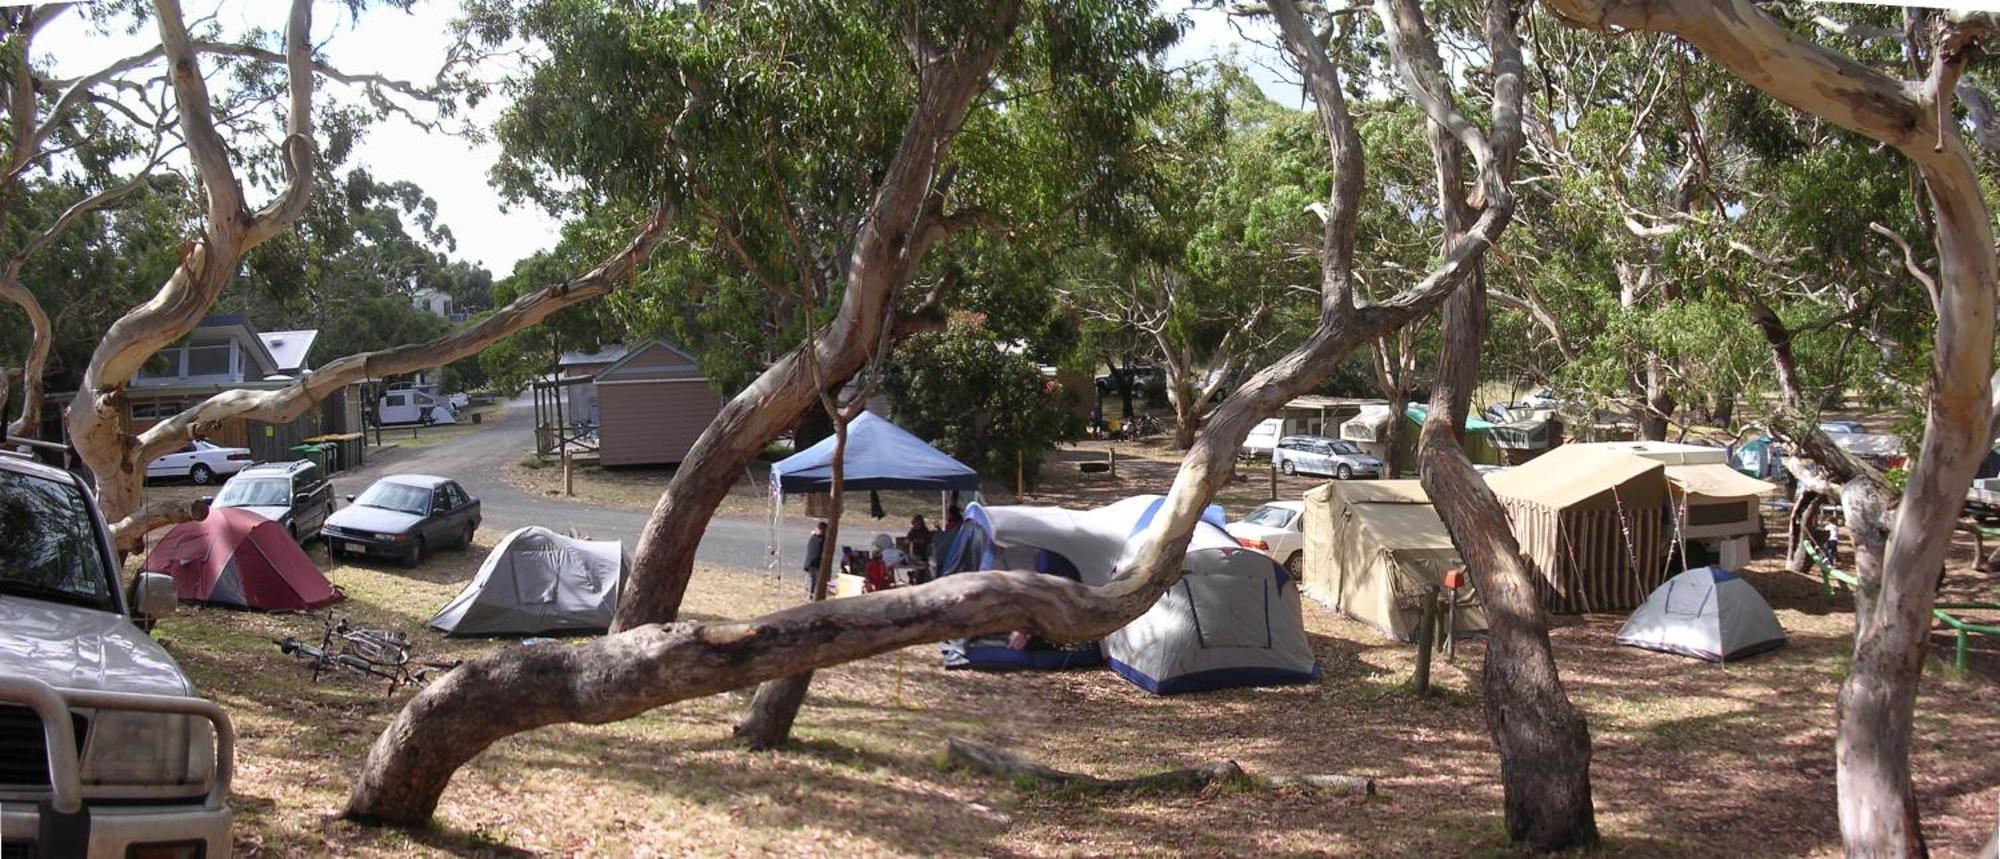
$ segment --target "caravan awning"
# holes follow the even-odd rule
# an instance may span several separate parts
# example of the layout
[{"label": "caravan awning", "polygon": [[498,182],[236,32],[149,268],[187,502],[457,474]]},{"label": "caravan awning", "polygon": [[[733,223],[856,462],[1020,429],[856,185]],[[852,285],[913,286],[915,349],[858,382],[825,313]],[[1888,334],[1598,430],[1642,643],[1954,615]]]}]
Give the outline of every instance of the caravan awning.
[{"label": "caravan awning", "polygon": [[1678,495],[1714,500],[1746,499],[1779,489],[1775,484],[1747,476],[1726,465],[1712,464],[1694,465],[1667,465],[1666,472],[1669,488]]}]

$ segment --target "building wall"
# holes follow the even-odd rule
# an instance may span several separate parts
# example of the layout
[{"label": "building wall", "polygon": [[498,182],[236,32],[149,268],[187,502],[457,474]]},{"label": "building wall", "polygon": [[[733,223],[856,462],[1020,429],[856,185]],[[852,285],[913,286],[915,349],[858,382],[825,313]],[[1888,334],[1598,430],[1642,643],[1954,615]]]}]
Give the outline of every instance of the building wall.
[{"label": "building wall", "polygon": [[702,378],[685,379],[616,381],[595,383],[599,415],[600,462],[605,466],[678,464],[721,409],[722,402]]}]

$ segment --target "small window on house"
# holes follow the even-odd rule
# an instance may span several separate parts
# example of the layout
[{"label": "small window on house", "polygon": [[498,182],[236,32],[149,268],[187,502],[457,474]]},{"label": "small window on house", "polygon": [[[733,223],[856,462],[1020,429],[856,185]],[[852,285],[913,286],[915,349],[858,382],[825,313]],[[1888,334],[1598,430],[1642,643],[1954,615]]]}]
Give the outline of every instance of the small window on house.
[{"label": "small window on house", "polygon": [[210,376],[228,376],[231,372],[232,345],[225,343],[213,345],[188,347],[187,352],[187,375],[191,377]]},{"label": "small window on house", "polygon": [[180,375],[180,364],[183,350],[177,348],[161,350],[148,358],[137,374],[138,378],[172,378]]}]

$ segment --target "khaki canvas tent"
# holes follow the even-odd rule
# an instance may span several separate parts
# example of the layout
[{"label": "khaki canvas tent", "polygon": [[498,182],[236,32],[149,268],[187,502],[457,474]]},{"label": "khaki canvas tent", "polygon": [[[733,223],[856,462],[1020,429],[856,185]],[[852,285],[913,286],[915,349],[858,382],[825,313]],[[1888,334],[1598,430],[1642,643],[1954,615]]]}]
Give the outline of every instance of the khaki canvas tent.
[{"label": "khaki canvas tent", "polygon": [[1548,608],[1557,612],[1627,611],[1640,605],[1664,577],[1667,483],[1664,464],[1652,459],[1586,445],[1562,445],[1520,466],[1491,474],[1487,480],[1507,510],[1524,556],[1537,575],[1537,584]]},{"label": "khaki canvas tent", "polygon": [[[1427,587],[1442,586],[1446,571],[1463,565],[1442,522],[1416,480],[1328,483],[1305,493],[1303,578],[1306,594],[1398,640],[1413,641],[1421,613],[1421,598]],[[1469,586],[1460,593],[1455,629],[1460,634],[1484,631],[1487,623],[1476,593]]]}]

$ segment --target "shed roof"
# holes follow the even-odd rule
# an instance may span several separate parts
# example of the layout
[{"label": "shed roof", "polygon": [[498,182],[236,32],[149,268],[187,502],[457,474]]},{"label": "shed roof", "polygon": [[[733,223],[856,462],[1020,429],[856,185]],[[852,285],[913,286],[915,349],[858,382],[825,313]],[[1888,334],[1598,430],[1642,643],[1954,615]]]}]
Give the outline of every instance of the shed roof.
[{"label": "shed roof", "polygon": [[557,361],[557,367],[566,367],[583,365],[612,364],[625,357],[630,350],[621,342],[611,344],[604,344],[593,350],[576,350],[564,352]]},{"label": "shed roof", "polygon": [[615,362],[596,372],[596,380],[604,381],[679,378],[698,378],[702,376],[694,356],[671,344],[661,340],[653,340],[630,349]]}]

